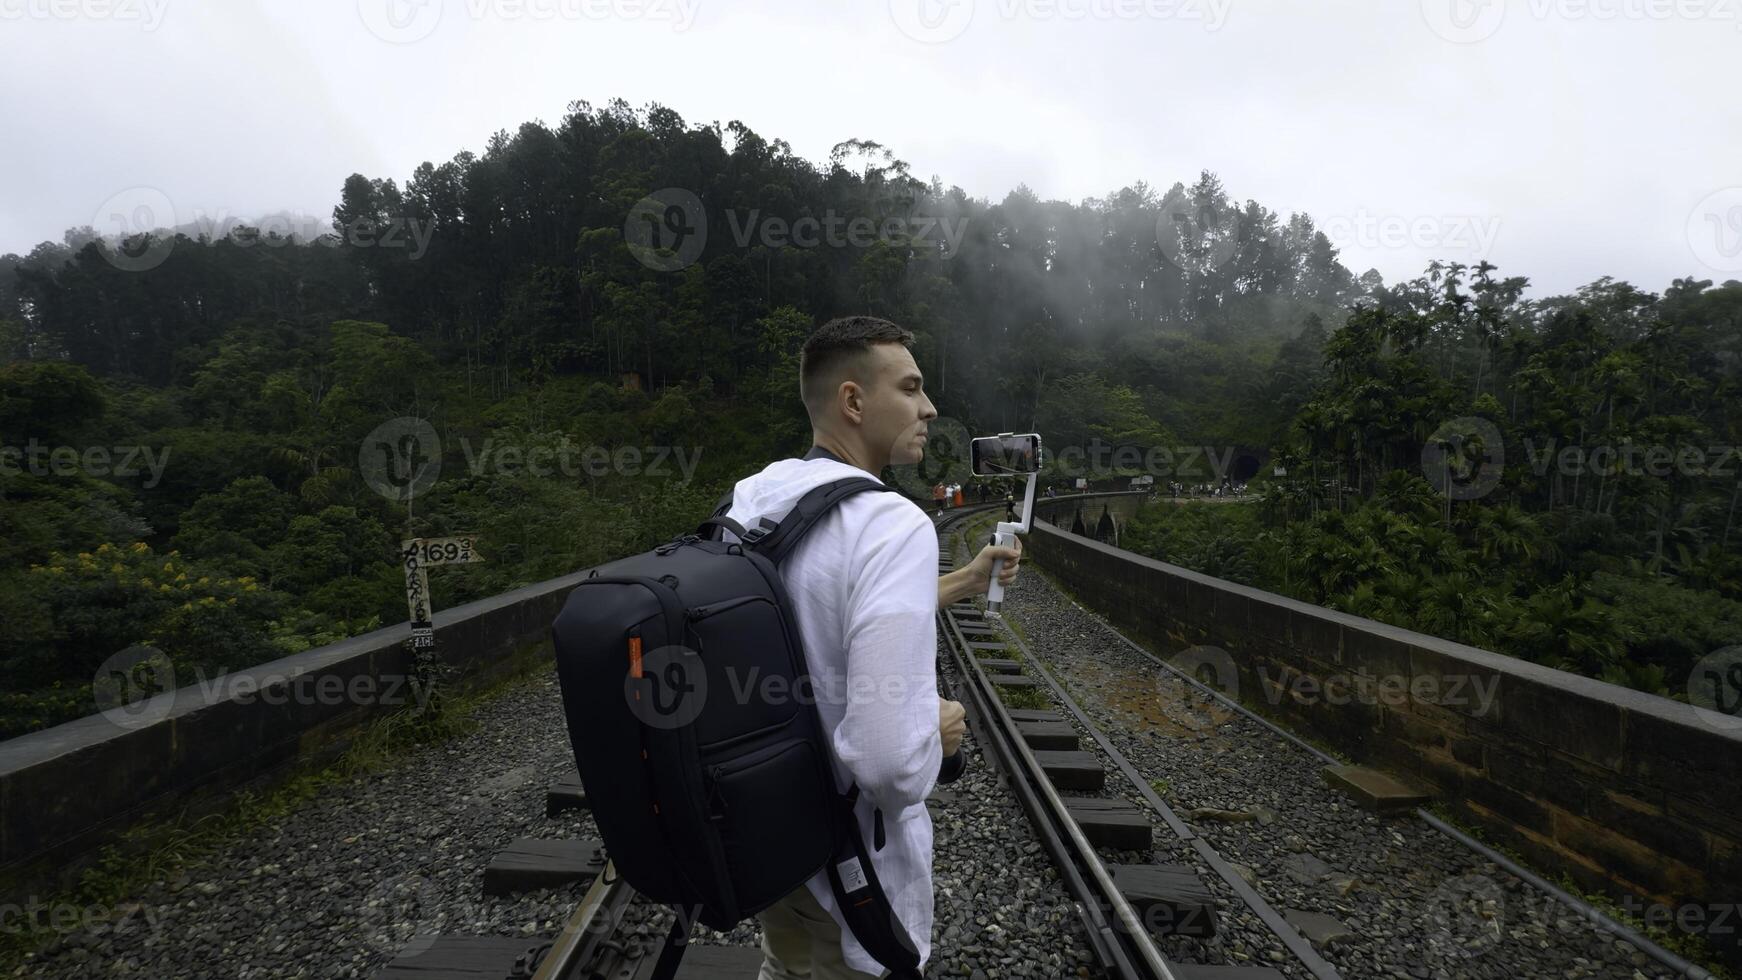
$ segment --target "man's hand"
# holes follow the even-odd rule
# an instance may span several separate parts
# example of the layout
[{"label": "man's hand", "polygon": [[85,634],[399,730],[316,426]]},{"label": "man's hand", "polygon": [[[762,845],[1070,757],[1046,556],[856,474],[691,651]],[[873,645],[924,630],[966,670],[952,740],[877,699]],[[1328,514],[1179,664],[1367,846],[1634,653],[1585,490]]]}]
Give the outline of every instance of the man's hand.
[{"label": "man's hand", "polygon": [[950,757],[959,749],[965,730],[965,709],[959,702],[951,700],[939,700],[939,730],[942,741],[942,754],[944,758]]},{"label": "man's hand", "polygon": [[1021,537],[1014,537],[1014,547],[1006,547],[987,545],[980,551],[969,565],[968,570],[978,592],[984,592],[990,585],[993,562],[999,558],[1004,558],[1004,563],[1000,570],[999,583],[1007,589],[1016,579],[1021,553]]},{"label": "man's hand", "polygon": [[1016,579],[1021,553],[1021,539],[1016,537],[1014,547],[985,546],[968,565],[939,577],[938,604],[940,609],[955,602],[963,601],[975,595],[984,595],[990,586],[992,562],[999,557],[1005,559],[998,579],[1006,589]]}]

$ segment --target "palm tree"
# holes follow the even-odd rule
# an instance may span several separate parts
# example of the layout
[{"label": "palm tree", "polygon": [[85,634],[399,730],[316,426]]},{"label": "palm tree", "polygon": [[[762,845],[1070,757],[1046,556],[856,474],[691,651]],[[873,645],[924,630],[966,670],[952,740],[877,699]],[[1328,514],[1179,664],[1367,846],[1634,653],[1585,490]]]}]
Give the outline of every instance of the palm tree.
[{"label": "palm tree", "polygon": [[1612,611],[1600,602],[1580,598],[1575,580],[1569,577],[1554,585],[1539,591],[1520,604],[1506,608],[1511,617],[1501,632],[1524,655],[1538,663],[1597,676],[1623,659],[1630,637],[1627,630],[1617,622]]},{"label": "palm tree", "polygon": [[1463,571],[1430,577],[1416,595],[1415,629],[1476,646],[1487,646],[1493,643],[1495,603],[1492,594]]},{"label": "palm tree", "polygon": [[1536,519],[1516,505],[1510,504],[1481,508],[1477,515],[1474,530],[1475,541],[1478,551],[1485,560],[1492,562],[1533,561],[1544,547],[1552,548],[1552,543],[1543,541],[1542,530]]}]

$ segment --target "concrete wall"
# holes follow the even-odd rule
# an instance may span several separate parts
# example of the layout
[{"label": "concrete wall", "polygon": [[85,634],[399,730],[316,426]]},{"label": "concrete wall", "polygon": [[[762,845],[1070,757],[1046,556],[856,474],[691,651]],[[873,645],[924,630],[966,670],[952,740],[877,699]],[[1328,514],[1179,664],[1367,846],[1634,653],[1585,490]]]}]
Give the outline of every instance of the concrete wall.
[{"label": "concrete wall", "polygon": [[1119,550],[1038,522],[1027,544],[1034,560],[1101,615],[1162,658],[1226,673],[1243,704],[1353,759],[1404,773],[1432,787],[1455,816],[1550,871],[1567,873],[1583,887],[1670,905],[1728,905],[1732,925],[1742,893],[1742,731],[1729,719],[1680,703],[1251,589]]},{"label": "concrete wall", "polygon": [[[38,894],[63,882],[81,859],[139,821],[187,807],[215,806],[241,786],[275,775],[293,760],[335,756],[369,720],[415,702],[406,623],[176,689],[147,702],[0,742],[0,898]],[[548,641],[549,626],[584,572],[436,613],[434,623],[441,660],[458,671],[449,683],[476,684],[500,674],[518,652]]]}]

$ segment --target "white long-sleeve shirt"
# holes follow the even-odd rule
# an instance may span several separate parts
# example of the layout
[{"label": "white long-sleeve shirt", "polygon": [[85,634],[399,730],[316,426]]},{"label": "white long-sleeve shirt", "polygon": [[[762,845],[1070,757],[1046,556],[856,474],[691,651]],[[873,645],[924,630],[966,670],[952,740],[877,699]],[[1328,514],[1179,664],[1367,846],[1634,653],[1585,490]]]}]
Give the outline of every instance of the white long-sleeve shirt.
[{"label": "white long-sleeve shirt", "polygon": [[[918,506],[895,493],[867,491],[844,500],[809,531],[780,569],[792,603],[840,791],[856,782],[862,791],[855,812],[867,847],[874,847],[874,810],[882,810],[886,846],[872,854],[872,864],[893,907],[919,952],[921,968],[929,958],[933,920],[932,861],[933,827],[925,802],[936,783],[942,759],[935,669],[938,543],[934,526]],[[829,458],[780,460],[736,484],[729,516],[748,529],[764,516],[779,521],[811,488],[846,477],[869,477],[866,471]],[[824,870],[805,883],[819,903],[842,927],[843,958],[851,968],[874,975],[884,971],[846,927]]]}]

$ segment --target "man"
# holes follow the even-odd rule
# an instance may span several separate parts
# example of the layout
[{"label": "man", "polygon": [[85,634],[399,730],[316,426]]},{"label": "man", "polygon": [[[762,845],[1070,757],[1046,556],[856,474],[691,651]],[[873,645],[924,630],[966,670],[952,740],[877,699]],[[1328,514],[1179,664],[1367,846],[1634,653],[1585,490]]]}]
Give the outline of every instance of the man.
[{"label": "man", "polygon": [[[896,493],[868,492],[849,497],[819,522],[782,565],[781,574],[793,604],[839,789],[860,786],[856,817],[865,841],[885,840],[871,857],[876,874],[924,964],[930,954],[932,923],[932,824],[924,802],[935,786],[942,760],[957,750],[965,729],[963,707],[938,697],[935,676],[936,610],[989,587],[993,558],[1005,558],[1001,581],[1013,582],[1021,548],[984,548],[969,566],[938,579],[936,529],[920,507]],[[777,520],[813,487],[847,477],[877,477],[890,464],[917,463],[924,453],[928,422],[937,415],[909,349],[912,333],[888,321],[858,315],[828,322],[809,337],[801,353],[800,392],[813,427],[813,448],[804,459],[782,459],[737,484],[729,516],[748,527],[764,516]],[[759,915],[764,935],[761,980],[839,980],[880,976],[886,972],[842,925],[826,870]]]}]

